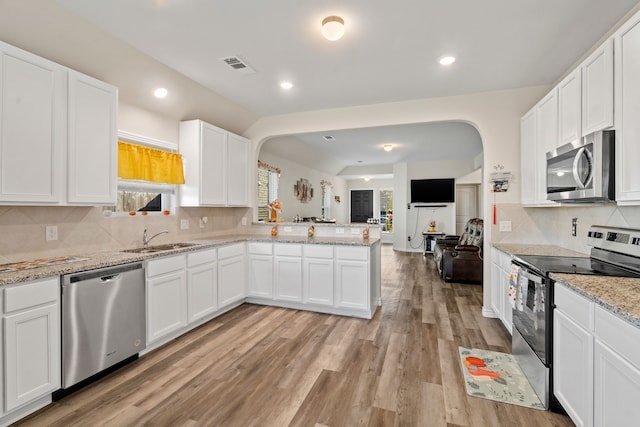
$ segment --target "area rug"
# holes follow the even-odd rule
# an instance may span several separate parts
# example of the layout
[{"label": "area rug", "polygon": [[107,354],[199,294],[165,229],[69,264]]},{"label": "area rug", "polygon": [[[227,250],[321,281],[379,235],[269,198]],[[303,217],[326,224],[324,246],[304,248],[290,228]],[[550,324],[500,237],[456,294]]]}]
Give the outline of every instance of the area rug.
[{"label": "area rug", "polygon": [[467,393],[472,396],[541,410],[545,409],[538,397],[512,355],[491,351],[459,347],[459,352]]}]

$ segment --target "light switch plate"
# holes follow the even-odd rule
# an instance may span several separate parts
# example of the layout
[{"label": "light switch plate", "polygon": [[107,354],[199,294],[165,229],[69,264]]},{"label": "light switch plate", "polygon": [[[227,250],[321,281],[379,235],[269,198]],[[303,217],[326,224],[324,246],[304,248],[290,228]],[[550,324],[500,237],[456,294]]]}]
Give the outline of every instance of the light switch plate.
[{"label": "light switch plate", "polygon": [[284,228],[284,232],[290,232],[292,231],[292,227],[290,226],[285,226]]},{"label": "light switch plate", "polygon": [[504,232],[511,232],[512,228],[512,224],[511,221],[499,221],[499,231]]},{"label": "light switch plate", "polygon": [[350,230],[352,235],[359,235],[360,233],[360,229],[356,228],[351,228]]},{"label": "light switch plate", "polygon": [[336,228],[335,230],[336,234],[344,234],[344,228]]},{"label": "light switch plate", "polygon": [[180,224],[180,228],[183,230],[188,230],[189,228],[189,219],[181,219]]},{"label": "light switch plate", "polygon": [[247,224],[247,219],[246,217],[242,217],[241,224],[244,226],[248,225]]},{"label": "light switch plate", "polygon": [[58,228],[55,224],[50,226],[46,226],[46,241],[54,241],[58,240]]}]

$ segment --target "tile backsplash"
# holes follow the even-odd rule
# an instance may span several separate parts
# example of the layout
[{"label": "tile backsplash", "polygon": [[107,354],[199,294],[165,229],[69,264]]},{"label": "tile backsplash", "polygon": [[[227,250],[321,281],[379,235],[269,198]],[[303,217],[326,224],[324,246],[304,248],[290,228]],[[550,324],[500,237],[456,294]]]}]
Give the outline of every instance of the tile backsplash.
[{"label": "tile backsplash", "polygon": [[[617,206],[613,204],[585,206],[534,208],[524,208],[518,204],[496,204],[496,213],[497,225],[492,225],[491,236],[492,242],[535,244],[551,244],[589,254],[590,248],[587,244],[587,232],[590,226],[595,224],[640,229],[640,206]],[[499,221],[511,221],[511,232],[499,232]],[[577,218],[577,234],[574,238],[571,233],[572,218]],[[486,222],[491,223],[490,216]]]},{"label": "tile backsplash", "polygon": [[[178,208],[175,215],[165,216],[103,217],[101,207],[54,207],[0,206],[0,264],[30,260],[37,258],[64,255],[80,255],[109,250],[140,247],[143,231],[146,227],[151,235],[166,229],[170,232],[156,238],[153,243],[157,244],[182,241],[211,236],[238,233],[241,229],[242,216],[251,217],[250,208]],[[47,225],[54,225],[58,227],[58,241],[45,241],[45,230]],[[182,220],[189,220],[189,230],[183,230],[180,226]],[[201,218],[207,216],[207,220],[201,229]]]}]

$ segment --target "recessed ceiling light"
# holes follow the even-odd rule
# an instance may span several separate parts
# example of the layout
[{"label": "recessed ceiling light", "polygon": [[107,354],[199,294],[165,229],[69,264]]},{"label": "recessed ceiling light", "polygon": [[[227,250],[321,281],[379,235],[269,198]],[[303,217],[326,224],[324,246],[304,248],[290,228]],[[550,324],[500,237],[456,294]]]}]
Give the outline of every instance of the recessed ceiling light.
[{"label": "recessed ceiling light", "polygon": [[365,182],[366,180],[367,182],[370,181],[371,178],[367,176],[366,176],[363,178]]},{"label": "recessed ceiling light", "polygon": [[165,98],[168,94],[168,90],[165,88],[162,87],[155,89],[154,92],[153,91],[155,97],[160,99]]},{"label": "recessed ceiling light", "polygon": [[339,39],[343,36],[345,30],[344,27],[344,21],[341,17],[337,16],[329,16],[324,18],[322,22],[322,34],[327,40],[331,41],[335,41]]},{"label": "recessed ceiling light", "polygon": [[444,56],[439,59],[439,63],[444,66],[450,65],[454,63],[456,60],[457,59],[453,56],[447,55],[448,56]]},{"label": "recessed ceiling light", "polygon": [[383,148],[385,152],[386,151],[389,152],[393,150],[393,145],[391,144],[384,144]]},{"label": "recessed ceiling light", "polygon": [[288,81],[284,81],[280,83],[280,87],[283,89],[288,90],[292,88],[293,86],[294,85],[290,82]]}]

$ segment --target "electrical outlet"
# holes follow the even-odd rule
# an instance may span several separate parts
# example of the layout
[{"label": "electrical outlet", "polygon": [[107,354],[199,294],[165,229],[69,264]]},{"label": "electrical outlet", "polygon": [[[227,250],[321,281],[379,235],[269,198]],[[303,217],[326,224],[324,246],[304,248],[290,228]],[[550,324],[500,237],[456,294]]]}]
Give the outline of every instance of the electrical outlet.
[{"label": "electrical outlet", "polygon": [[344,234],[344,228],[336,228],[335,231],[336,234]]},{"label": "electrical outlet", "polygon": [[352,235],[356,235],[360,234],[360,229],[356,228],[351,228],[350,230]]},{"label": "electrical outlet", "polygon": [[407,236],[407,241],[410,242],[411,242],[411,236]]},{"label": "electrical outlet", "polygon": [[512,225],[511,221],[499,221],[499,231],[504,232],[511,232],[511,225]]},{"label": "electrical outlet", "polygon": [[284,232],[292,232],[292,227],[290,226],[284,226]]},{"label": "electrical outlet", "polygon": [[190,225],[189,224],[189,219],[181,219],[180,224],[180,228],[183,230],[188,230]]},{"label": "electrical outlet", "polygon": [[244,226],[248,225],[247,224],[247,219],[246,217],[242,217],[241,224]]},{"label": "electrical outlet", "polygon": [[58,240],[58,228],[55,224],[51,226],[46,226],[46,241],[54,241]]}]

